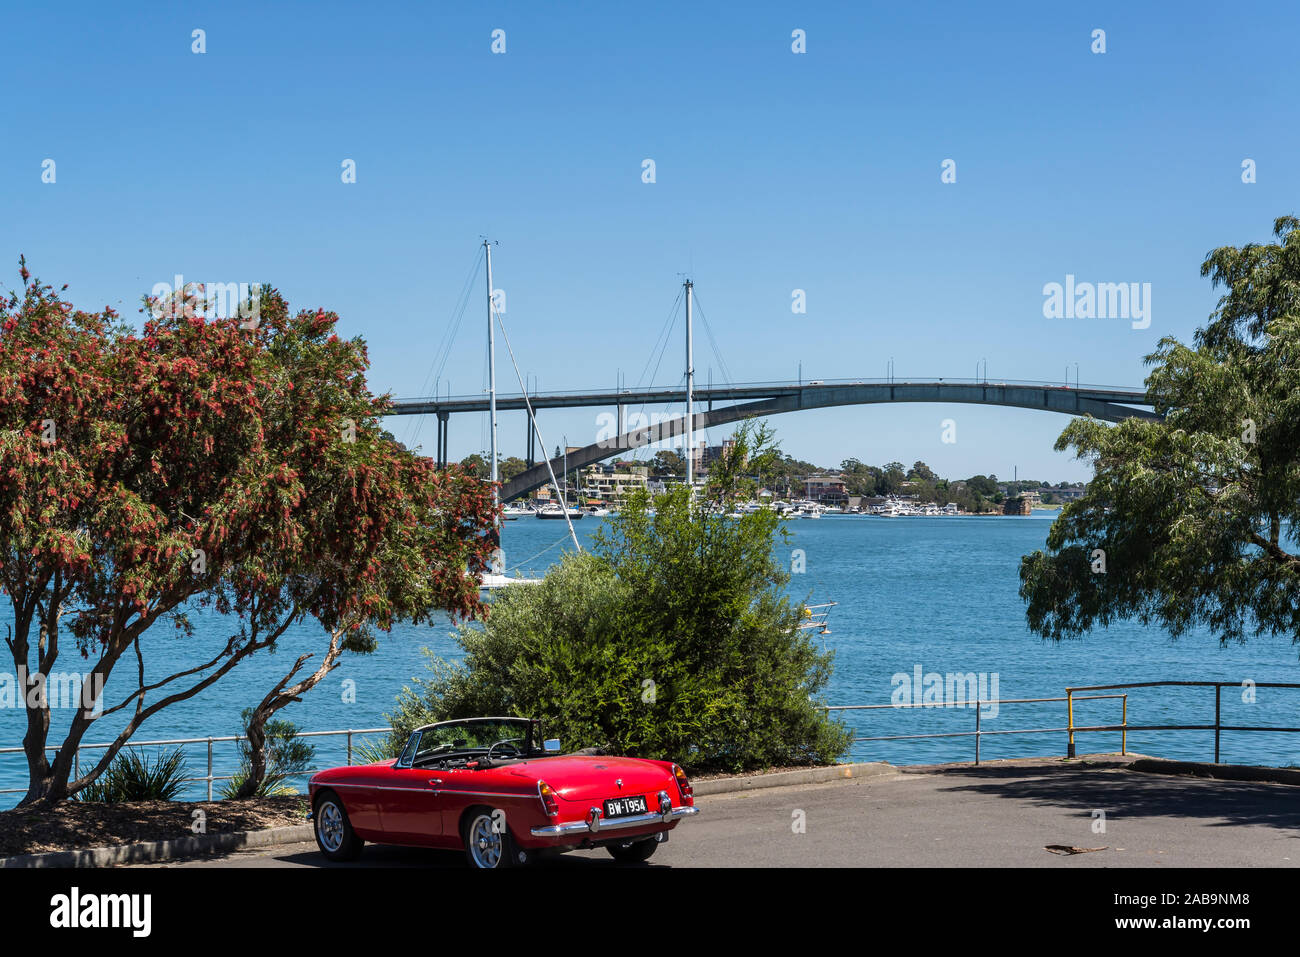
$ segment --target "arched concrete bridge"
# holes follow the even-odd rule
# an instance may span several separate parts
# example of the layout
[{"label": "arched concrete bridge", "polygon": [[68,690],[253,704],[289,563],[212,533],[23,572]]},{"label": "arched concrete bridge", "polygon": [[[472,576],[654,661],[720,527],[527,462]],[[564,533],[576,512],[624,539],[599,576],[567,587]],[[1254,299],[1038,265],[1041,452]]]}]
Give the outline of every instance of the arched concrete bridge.
[{"label": "arched concrete bridge", "polygon": [[[1092,417],[1114,422],[1133,417],[1158,419],[1144,390],[1091,386],[1084,387],[1027,382],[940,379],[919,381],[838,380],[803,383],[757,383],[695,389],[695,404],[707,407],[694,415],[694,431],[751,418],[811,409],[892,402],[959,403],[996,405]],[[533,409],[611,406],[618,407],[619,434],[567,454],[570,472],[626,452],[685,434],[685,415],[630,431],[623,431],[624,409],[629,405],[685,403],[685,389],[663,389],[558,393],[529,396]],[[447,420],[452,413],[487,411],[487,395],[399,401],[392,414],[436,414],[438,418],[438,461],[446,464]],[[545,462],[532,466],[502,486],[502,502],[520,498],[550,481]],[[498,411],[526,409],[522,395],[497,395]],[[564,466],[563,455],[550,462],[557,475]],[[713,409],[718,400],[729,400],[735,404]],[[529,428],[529,461],[534,444]]]}]

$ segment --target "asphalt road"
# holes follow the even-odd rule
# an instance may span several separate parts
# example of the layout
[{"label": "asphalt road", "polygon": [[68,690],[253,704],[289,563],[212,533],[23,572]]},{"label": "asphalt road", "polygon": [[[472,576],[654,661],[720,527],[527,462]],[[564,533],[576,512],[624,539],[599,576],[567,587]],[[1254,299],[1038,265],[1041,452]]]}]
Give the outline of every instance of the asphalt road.
[{"label": "asphalt road", "polygon": [[[647,866],[704,867],[860,866],[1103,867],[1142,866],[1231,867],[1294,866],[1300,862],[1300,787],[1278,784],[1219,781],[1134,772],[1112,767],[1079,767],[1048,761],[923,769],[817,785],[760,789],[698,798],[702,814],[679,825]],[[313,844],[293,844],[153,866],[190,867],[466,867],[461,853],[368,845],[356,863],[328,866]],[[603,849],[566,854],[538,866],[617,867]],[[1084,853],[1052,853],[1048,845],[1087,849]]]}]

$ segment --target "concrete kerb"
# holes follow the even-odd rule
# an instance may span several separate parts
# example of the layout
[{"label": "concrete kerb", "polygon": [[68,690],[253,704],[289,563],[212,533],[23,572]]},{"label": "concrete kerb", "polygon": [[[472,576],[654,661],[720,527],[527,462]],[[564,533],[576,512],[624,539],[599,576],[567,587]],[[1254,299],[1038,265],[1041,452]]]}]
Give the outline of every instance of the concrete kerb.
[{"label": "concrete kerb", "polygon": [[697,781],[693,783],[693,791],[696,796],[703,796],[763,788],[823,783],[837,780],[878,776],[899,773],[900,769],[885,762],[869,762],[755,774]]},{"label": "concrete kerb", "polygon": [[[107,867],[125,864],[149,863],[254,847],[305,842],[315,839],[312,825],[300,825],[208,835],[194,835],[172,840],[14,856],[0,859],[0,868],[52,868]],[[703,796],[771,787],[811,784],[896,773],[898,769],[884,762],[849,764],[697,781],[694,785],[694,795]]]},{"label": "concrete kerb", "polygon": [[1142,758],[1131,763],[1127,769],[1137,772],[1201,777],[1218,780],[1293,785],[1300,785],[1300,769],[1190,762],[1153,758]]},{"label": "concrete kerb", "polygon": [[0,859],[0,868],[52,868],[107,867],[116,865],[154,862],[251,847],[303,842],[314,839],[312,825],[306,824],[208,835],[194,835],[170,840],[22,855]]}]

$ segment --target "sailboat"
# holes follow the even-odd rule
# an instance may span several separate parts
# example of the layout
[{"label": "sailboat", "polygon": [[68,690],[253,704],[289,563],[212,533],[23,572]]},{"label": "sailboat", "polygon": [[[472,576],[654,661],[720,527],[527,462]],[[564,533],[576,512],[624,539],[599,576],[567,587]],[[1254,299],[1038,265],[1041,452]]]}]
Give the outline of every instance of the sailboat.
[{"label": "sailboat", "polygon": [[[495,354],[495,318],[493,300],[493,285],[491,259],[491,242],[484,238],[483,245],[485,251],[488,333],[489,372],[490,456],[490,479],[493,489],[494,518],[491,534],[494,547],[492,567],[480,578],[480,594],[484,599],[495,590],[514,586],[539,583],[540,579],[512,577],[505,574],[504,563],[504,553],[500,546],[500,523],[503,516],[499,500],[499,486]],[[530,422],[534,430],[538,430],[525,388],[524,395]],[[574,533],[574,544],[581,550]],[[508,336],[505,343],[509,349]]]},{"label": "sailboat", "polygon": [[[493,562],[478,582],[478,593],[485,598],[495,590],[516,585],[536,585],[542,579],[522,579],[506,575],[506,553],[500,549],[500,520],[504,518],[500,504],[500,489],[497,467],[497,335],[494,324],[491,277],[491,243],[484,240],[484,252],[487,268],[487,386],[489,413],[491,420],[491,448],[490,452],[491,472],[491,500],[493,504],[493,527],[490,532],[493,539]],[[518,517],[511,514],[510,519]]]}]

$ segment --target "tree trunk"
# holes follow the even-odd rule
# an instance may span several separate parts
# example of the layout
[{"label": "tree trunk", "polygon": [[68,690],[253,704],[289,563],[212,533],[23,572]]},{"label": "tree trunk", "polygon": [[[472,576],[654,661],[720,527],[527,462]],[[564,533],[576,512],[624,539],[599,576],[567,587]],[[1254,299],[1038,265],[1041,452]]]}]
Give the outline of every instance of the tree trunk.
[{"label": "tree trunk", "polygon": [[314,655],[308,654],[299,657],[286,676],[280,680],[249,715],[246,731],[249,749],[249,762],[248,773],[235,795],[235,799],[246,799],[256,796],[267,774],[265,725],[279,710],[300,699],[301,695],[313,688],[335,668],[342,650],[341,641],[346,629],[341,627],[332,634],[329,647],[319,669],[295,684],[289,684],[302,667]]},{"label": "tree trunk", "polygon": [[249,748],[249,765],[248,774],[235,795],[235,799],[246,799],[256,795],[266,776],[266,747],[265,724],[274,712],[266,709],[264,701],[250,716],[246,731]]}]

